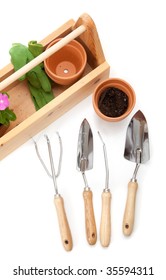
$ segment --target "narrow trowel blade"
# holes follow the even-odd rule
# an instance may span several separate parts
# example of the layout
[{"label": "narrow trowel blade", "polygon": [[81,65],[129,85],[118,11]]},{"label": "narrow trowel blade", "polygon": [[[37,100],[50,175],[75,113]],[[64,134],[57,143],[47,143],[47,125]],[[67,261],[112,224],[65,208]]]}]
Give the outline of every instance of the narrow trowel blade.
[{"label": "narrow trowel blade", "polygon": [[77,170],[81,171],[82,172],[89,170],[93,168],[93,136],[92,131],[88,122],[85,118],[81,124],[78,138],[77,155]]},{"label": "narrow trowel blade", "polygon": [[147,122],[145,116],[140,110],[136,112],[136,113],[132,118],[128,126],[126,136],[126,140],[124,153],[124,157],[128,160],[138,163],[143,163],[147,162],[150,158],[149,143],[149,138]]}]

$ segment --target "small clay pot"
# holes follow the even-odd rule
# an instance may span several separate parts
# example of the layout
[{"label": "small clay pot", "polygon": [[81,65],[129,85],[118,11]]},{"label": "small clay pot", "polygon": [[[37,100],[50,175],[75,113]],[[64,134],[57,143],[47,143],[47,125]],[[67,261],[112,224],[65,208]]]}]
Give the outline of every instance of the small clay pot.
[{"label": "small clay pot", "polygon": [[[78,42],[74,40],[69,43],[56,52],[44,61],[44,67],[47,74],[53,81],[61,85],[70,85],[77,81],[81,76],[82,75],[86,65],[87,61],[87,57],[86,52],[82,45]],[[49,48],[60,40],[62,39],[60,38],[56,39],[50,43],[47,47],[47,49]]]},{"label": "small clay pot", "polygon": [[[117,78],[111,78],[104,81],[98,85],[93,94],[92,99],[94,109],[98,116],[107,121],[111,122],[115,122],[120,121],[127,117],[135,106],[136,98],[135,93],[132,87],[125,81],[121,79]],[[117,116],[109,116],[104,114],[99,108],[99,102],[101,102],[101,98],[102,94],[107,94],[107,91],[112,90],[112,88],[115,89],[115,93],[116,95],[116,90],[121,92],[122,90],[122,95],[123,97],[123,93],[127,96],[127,100],[128,102],[125,109],[121,115]]]}]

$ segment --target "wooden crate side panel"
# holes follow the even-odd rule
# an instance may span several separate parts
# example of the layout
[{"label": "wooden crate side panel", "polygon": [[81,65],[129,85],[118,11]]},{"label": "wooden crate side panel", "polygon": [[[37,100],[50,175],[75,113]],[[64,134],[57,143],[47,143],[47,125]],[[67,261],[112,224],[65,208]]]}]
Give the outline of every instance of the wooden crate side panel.
[{"label": "wooden crate side panel", "polygon": [[100,65],[72,86],[66,90],[61,94],[58,97],[28,118],[19,125],[2,137],[0,139],[0,159],[2,159],[39,132],[65,113],[78,103],[88,96],[101,81],[109,77],[109,72],[110,68],[106,61]]}]

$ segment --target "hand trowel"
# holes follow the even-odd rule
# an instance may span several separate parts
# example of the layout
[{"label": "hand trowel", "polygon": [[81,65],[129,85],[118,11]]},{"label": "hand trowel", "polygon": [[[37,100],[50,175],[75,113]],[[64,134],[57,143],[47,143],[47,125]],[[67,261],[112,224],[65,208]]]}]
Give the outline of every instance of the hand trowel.
[{"label": "hand trowel", "polygon": [[124,235],[130,235],[132,232],[134,224],[135,208],[136,196],[138,185],[136,177],[140,164],[145,163],[150,159],[149,144],[149,139],[147,122],[143,114],[139,109],[132,118],[128,126],[127,130],[124,157],[128,160],[136,163],[135,169],[132,177],[128,185],[128,191],[125,210],[124,214],[123,223],[123,231]]},{"label": "hand trowel", "polygon": [[86,178],[85,171],[89,170],[93,168],[93,136],[92,131],[88,122],[85,118],[82,123],[81,123],[78,140],[77,155],[77,171],[81,171],[85,185],[83,193],[85,212],[85,218],[86,234],[87,240],[90,245],[94,245],[96,243],[97,237],[96,225],[93,206],[93,195]]}]

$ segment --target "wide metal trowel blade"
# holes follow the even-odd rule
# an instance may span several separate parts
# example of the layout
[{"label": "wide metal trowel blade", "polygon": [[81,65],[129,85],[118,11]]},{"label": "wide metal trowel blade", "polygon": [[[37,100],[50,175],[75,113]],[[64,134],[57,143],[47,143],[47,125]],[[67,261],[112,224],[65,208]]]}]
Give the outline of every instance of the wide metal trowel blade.
[{"label": "wide metal trowel blade", "polygon": [[93,136],[92,131],[88,122],[85,118],[82,123],[81,123],[78,140],[77,153],[77,169],[82,172],[89,170],[93,168]]},{"label": "wide metal trowel blade", "polygon": [[136,112],[136,113],[132,118],[128,126],[126,136],[126,141],[125,146],[124,157],[128,160],[138,163],[144,163],[148,161],[150,159],[149,142],[148,128],[146,119],[143,113],[140,110]]}]

